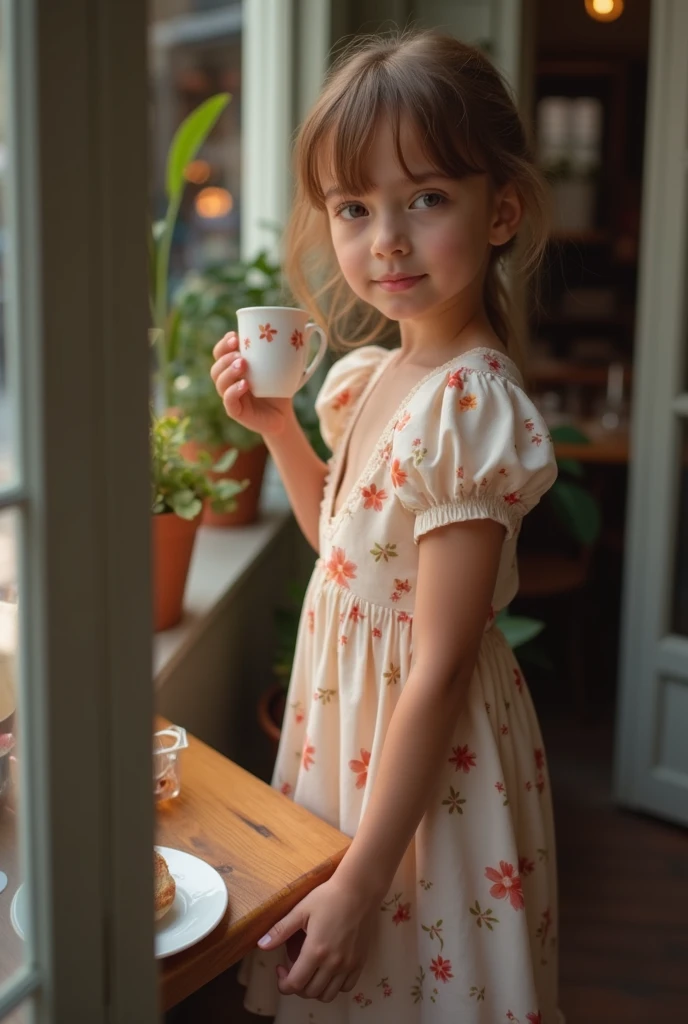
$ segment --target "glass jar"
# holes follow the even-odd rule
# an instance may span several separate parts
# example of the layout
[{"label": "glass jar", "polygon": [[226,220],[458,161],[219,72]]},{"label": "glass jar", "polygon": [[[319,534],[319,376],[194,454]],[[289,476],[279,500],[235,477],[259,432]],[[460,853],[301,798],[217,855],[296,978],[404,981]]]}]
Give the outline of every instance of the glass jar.
[{"label": "glass jar", "polygon": [[185,728],[178,726],[172,726],[154,733],[153,738],[153,771],[154,793],[156,801],[160,801],[174,798],[179,795],[181,787],[181,772],[180,755],[182,750],[188,748],[188,741]]}]

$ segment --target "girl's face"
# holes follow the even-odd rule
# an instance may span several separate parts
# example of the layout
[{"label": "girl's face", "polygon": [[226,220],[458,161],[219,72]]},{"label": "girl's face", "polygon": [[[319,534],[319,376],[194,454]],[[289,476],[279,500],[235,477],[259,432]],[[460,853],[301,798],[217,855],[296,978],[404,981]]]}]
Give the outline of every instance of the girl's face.
[{"label": "girl's face", "polygon": [[391,126],[383,121],[374,136],[369,156],[371,190],[364,195],[342,194],[330,174],[322,176],[332,241],[341,272],[356,295],[395,321],[423,319],[451,308],[472,284],[481,290],[491,245],[503,244],[515,233],[520,215],[520,203],[514,224],[508,223],[510,210],[514,215],[513,203],[505,212],[504,189],[496,195],[484,173],[459,180],[446,177],[431,167],[410,127],[402,126],[401,145],[409,169],[420,181],[409,179],[397,162]]}]

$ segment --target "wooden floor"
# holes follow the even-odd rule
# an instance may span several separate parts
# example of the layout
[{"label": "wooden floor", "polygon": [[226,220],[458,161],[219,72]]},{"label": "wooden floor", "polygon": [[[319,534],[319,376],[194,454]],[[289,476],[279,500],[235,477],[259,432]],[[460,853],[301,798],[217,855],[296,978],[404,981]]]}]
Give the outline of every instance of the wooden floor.
[{"label": "wooden floor", "polygon": [[611,802],[610,783],[611,725],[599,724],[581,728],[559,720],[544,722],[555,800],[560,888],[561,939],[560,952],[560,1004],[569,1024],[685,1024],[688,1020],[688,830],[616,808]]},{"label": "wooden floor", "polygon": [[[591,725],[576,724],[569,708],[540,708],[555,799],[560,885],[560,1003],[568,1024],[686,1024],[688,1020],[688,830],[613,807],[610,796],[612,734],[611,715],[596,711]],[[172,1013],[168,1024],[252,1024],[265,1020],[246,1013],[241,1006],[241,992],[232,971]]]}]

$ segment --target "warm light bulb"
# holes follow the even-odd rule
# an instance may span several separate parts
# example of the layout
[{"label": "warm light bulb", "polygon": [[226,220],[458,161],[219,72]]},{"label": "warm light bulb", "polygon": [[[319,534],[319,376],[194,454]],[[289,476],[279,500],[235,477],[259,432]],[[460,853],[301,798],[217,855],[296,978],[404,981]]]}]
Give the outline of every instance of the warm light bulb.
[{"label": "warm light bulb", "polygon": [[185,167],[184,174],[185,178],[190,182],[194,184],[203,184],[210,178],[211,170],[209,163],[207,161],[198,159],[191,162]]},{"label": "warm light bulb", "polygon": [[196,197],[195,202],[195,208],[198,215],[204,218],[211,219],[223,217],[231,211],[233,207],[233,199],[230,193],[225,189],[217,187],[208,187],[201,190]]},{"label": "warm light bulb", "polygon": [[624,6],[623,0],[585,0],[585,8],[590,17],[598,21],[605,22],[611,22],[617,20],[623,12]]}]

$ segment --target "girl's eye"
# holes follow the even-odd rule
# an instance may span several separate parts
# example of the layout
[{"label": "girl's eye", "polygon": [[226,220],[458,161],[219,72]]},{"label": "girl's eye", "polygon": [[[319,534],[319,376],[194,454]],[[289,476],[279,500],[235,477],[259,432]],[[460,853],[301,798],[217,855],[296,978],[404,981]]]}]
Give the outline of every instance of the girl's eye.
[{"label": "girl's eye", "polygon": [[358,219],[366,213],[365,207],[358,203],[345,203],[336,209],[336,216],[339,216],[346,220]]},{"label": "girl's eye", "polygon": [[[412,207],[419,209],[432,209],[444,203],[446,199],[441,194],[429,192],[420,196],[413,202]],[[423,202],[423,206],[416,206],[419,202]]]}]

